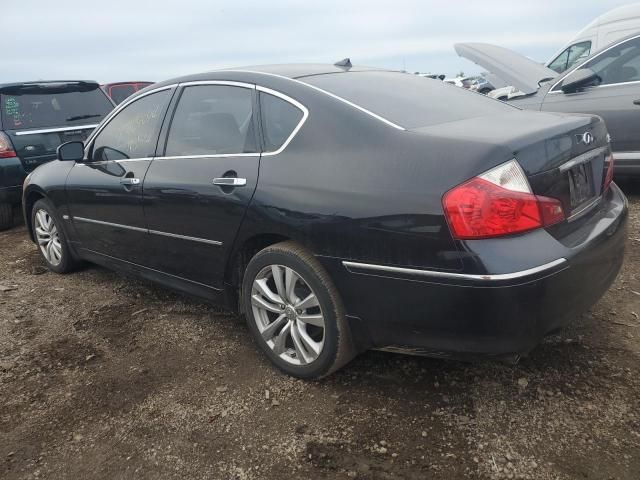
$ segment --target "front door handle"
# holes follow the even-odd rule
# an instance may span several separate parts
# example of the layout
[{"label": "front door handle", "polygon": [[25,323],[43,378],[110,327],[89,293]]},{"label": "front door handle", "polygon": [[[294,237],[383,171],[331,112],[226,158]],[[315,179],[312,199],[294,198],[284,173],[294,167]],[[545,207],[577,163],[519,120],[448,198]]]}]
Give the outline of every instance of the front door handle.
[{"label": "front door handle", "polygon": [[640,99],[636,99],[638,100],[634,100],[633,103],[635,105],[640,105]]},{"label": "front door handle", "polygon": [[247,182],[247,178],[227,177],[217,177],[219,178],[214,178],[212,182],[214,185],[232,187],[237,187],[246,186]]},{"label": "front door handle", "polygon": [[136,178],[123,178],[120,180],[120,184],[129,186],[138,185],[140,184],[140,179]]}]

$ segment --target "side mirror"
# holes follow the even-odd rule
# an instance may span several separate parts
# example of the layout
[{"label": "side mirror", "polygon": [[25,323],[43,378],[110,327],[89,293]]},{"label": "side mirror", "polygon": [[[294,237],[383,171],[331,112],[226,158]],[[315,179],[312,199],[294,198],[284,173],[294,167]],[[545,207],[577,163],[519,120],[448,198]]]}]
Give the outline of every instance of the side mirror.
[{"label": "side mirror", "polygon": [[585,87],[597,85],[595,84],[602,79],[594,71],[588,68],[584,68],[575,71],[568,75],[563,81],[561,89],[564,93],[573,93]]},{"label": "side mirror", "polygon": [[70,161],[81,162],[84,157],[84,146],[83,142],[77,141],[71,141],[61,144],[57,149],[57,156],[59,160],[64,161]]}]

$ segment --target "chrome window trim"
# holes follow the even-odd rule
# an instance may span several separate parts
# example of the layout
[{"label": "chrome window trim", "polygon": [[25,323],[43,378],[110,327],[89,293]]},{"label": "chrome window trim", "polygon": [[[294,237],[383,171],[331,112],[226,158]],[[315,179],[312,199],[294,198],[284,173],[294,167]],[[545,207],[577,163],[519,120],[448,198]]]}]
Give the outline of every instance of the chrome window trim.
[{"label": "chrome window trim", "polygon": [[134,162],[139,161],[149,161],[154,159],[154,157],[140,157],[138,158],[123,159],[111,160],[89,161],[80,163],[76,162],[75,166],[85,166],[102,165],[110,163]]},{"label": "chrome window trim", "polygon": [[261,154],[257,152],[255,153],[245,153],[223,154],[214,154],[192,155],[164,156],[153,157],[153,160],[175,160],[180,159],[211,158],[236,157],[259,157]]},{"label": "chrome window trim", "polygon": [[32,135],[38,134],[71,131],[80,130],[92,129],[96,128],[99,124],[91,124],[89,125],[82,125],[66,127],[59,127],[42,129],[32,130],[18,131],[14,134],[17,136]]},{"label": "chrome window trim", "polygon": [[[563,74],[562,78],[559,80],[549,89],[548,94],[565,93],[560,90],[554,90],[556,86],[565,80],[571,74],[579,69],[584,65],[586,65],[605,53],[614,48],[622,44],[636,39],[640,37],[640,34],[632,37],[623,39],[611,45],[597,54],[590,58],[588,58],[572,69],[567,73]],[[589,88],[599,88],[608,87],[631,84],[635,84],[640,83],[640,79],[636,81],[626,82],[595,86]]]},{"label": "chrome window trim", "polygon": [[344,98],[313,85],[309,84],[297,79],[276,74],[250,70],[222,70],[225,72],[248,73],[270,76],[291,81],[315,90],[350,106],[398,130],[406,131],[406,128],[391,121],[367,109]]},{"label": "chrome window trim", "polygon": [[202,238],[182,235],[143,228],[109,222],[98,220],[82,217],[75,216],[70,218],[75,221],[113,227],[125,229],[139,232],[174,238],[192,241],[209,244],[222,247],[223,243],[219,241],[206,239]]},{"label": "chrome window trim", "polygon": [[244,82],[221,80],[199,80],[195,81],[180,82],[176,85],[186,87],[190,86],[209,85],[215,85],[232,86],[250,89],[252,90],[256,89],[256,85],[254,84]]},{"label": "chrome window trim", "polygon": [[301,110],[303,114],[302,118],[282,145],[277,150],[273,151],[263,152],[262,156],[271,156],[280,154],[289,144],[295,137],[306,121],[309,116],[309,110],[301,103],[289,96],[278,91],[265,87],[257,86],[257,90],[279,98],[291,104]]},{"label": "chrome window trim", "polygon": [[566,258],[560,258],[553,261],[536,267],[516,272],[500,274],[488,274],[484,275],[452,273],[448,272],[397,267],[346,261],[342,262],[346,269],[353,273],[352,269],[357,269],[380,273],[384,272],[413,275],[413,276],[445,279],[462,280],[487,281],[500,281],[517,279],[525,277],[551,269],[567,262]]}]

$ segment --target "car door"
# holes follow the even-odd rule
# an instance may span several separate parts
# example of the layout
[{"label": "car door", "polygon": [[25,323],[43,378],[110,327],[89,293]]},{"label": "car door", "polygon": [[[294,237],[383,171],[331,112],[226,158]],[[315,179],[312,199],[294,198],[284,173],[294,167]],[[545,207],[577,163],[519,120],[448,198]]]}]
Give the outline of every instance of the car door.
[{"label": "car door", "polygon": [[626,156],[635,152],[640,159],[640,137],[637,132],[640,131],[640,36],[614,46],[602,52],[583,64],[578,68],[590,68],[600,77],[593,84],[573,93],[563,93],[561,89],[563,80],[573,73],[571,72],[553,86],[545,97],[541,109],[545,111],[597,114],[605,120],[611,137],[612,150],[616,153],[624,152]]},{"label": "car door", "polygon": [[185,279],[218,288],[222,286],[225,261],[257,184],[260,156],[258,147],[256,121],[256,93],[254,85],[232,82],[214,82],[191,83],[182,87],[171,121],[163,131],[161,138],[163,155],[154,159],[144,180],[144,195],[145,215],[150,234],[150,252],[154,269]]},{"label": "car door", "polygon": [[67,179],[66,190],[70,214],[79,248],[130,262],[144,264],[145,248],[148,237],[142,203],[142,183],[155,151],[160,130],[173,91],[171,87],[143,95],[116,112],[96,133],[87,144],[85,161],[74,165]]}]

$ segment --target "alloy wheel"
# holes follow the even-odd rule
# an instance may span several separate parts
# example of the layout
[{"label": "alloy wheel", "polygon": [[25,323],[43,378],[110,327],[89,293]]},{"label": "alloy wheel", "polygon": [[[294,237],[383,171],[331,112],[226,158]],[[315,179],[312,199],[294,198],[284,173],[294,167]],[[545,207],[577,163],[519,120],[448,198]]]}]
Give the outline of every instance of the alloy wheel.
[{"label": "alloy wheel", "polygon": [[51,215],[45,209],[39,209],[35,215],[35,231],[38,244],[45,258],[51,265],[58,266],[62,260],[62,247],[57,227]]},{"label": "alloy wheel", "polygon": [[324,318],[317,295],[300,274],[289,267],[278,265],[269,265],[261,270],[253,281],[251,295],[251,301],[254,320],[264,341],[275,354],[288,363],[295,365],[306,365],[316,360],[321,353],[324,345],[325,331]]}]

